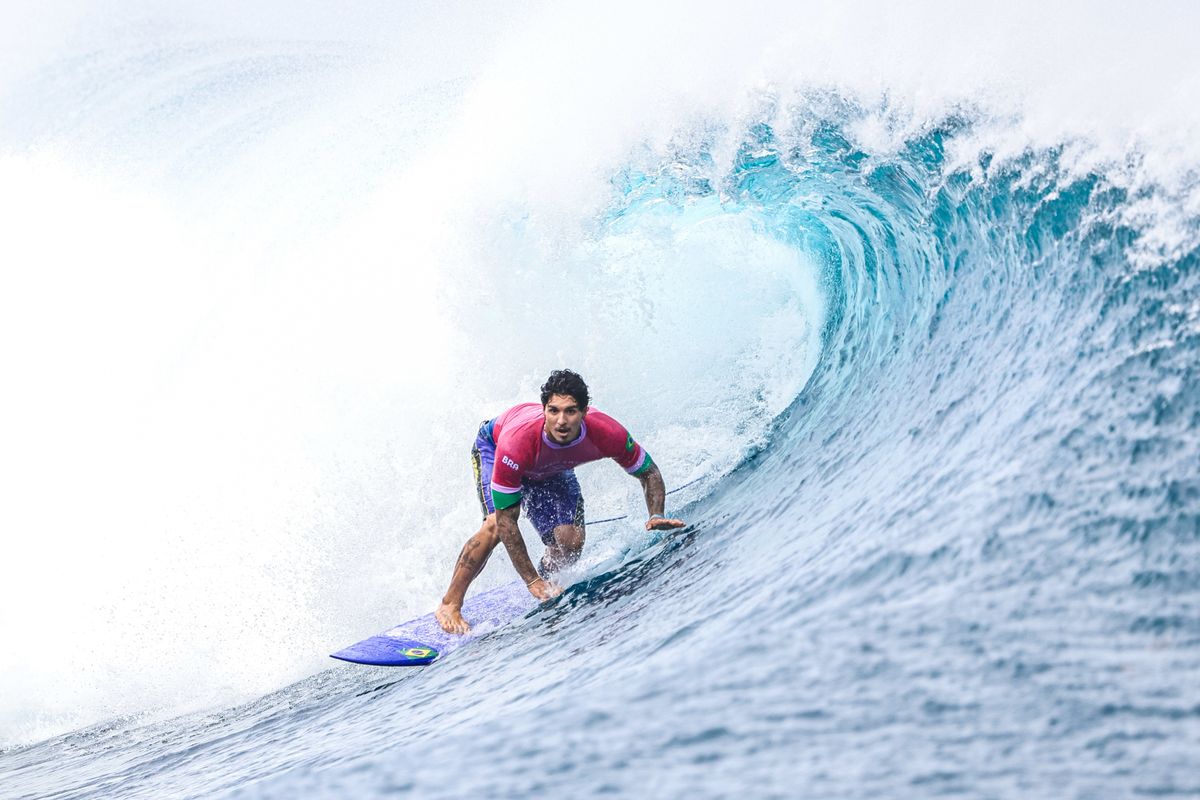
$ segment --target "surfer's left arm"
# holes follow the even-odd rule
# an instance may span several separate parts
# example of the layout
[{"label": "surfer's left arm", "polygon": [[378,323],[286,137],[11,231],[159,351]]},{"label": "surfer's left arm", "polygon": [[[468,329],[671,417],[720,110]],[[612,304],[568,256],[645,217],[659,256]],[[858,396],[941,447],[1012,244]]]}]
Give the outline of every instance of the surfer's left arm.
[{"label": "surfer's left arm", "polygon": [[664,517],[665,491],[665,485],[657,465],[652,464],[644,472],[634,475],[642,485],[649,517],[645,525],[646,530],[666,530],[684,527],[685,523],[682,520]]}]

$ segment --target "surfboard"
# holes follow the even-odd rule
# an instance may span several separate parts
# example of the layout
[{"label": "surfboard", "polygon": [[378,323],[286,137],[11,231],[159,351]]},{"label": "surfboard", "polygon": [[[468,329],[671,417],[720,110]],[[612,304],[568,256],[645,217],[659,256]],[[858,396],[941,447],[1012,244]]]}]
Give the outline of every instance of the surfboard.
[{"label": "surfboard", "polygon": [[370,637],[331,654],[331,657],[353,663],[383,666],[420,666],[425,665],[475,639],[523,616],[538,606],[539,601],[532,596],[523,582],[516,582],[481,593],[467,599],[461,611],[472,627],[469,632],[461,635],[446,633],[440,626],[432,613],[402,623],[382,633]]}]

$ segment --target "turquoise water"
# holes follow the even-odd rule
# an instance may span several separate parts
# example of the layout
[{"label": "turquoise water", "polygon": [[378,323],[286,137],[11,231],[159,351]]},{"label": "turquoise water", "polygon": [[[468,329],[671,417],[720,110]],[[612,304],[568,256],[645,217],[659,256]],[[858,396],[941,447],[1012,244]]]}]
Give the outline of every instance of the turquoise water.
[{"label": "turquoise water", "polygon": [[[429,367],[387,336],[405,330],[353,321],[364,305],[327,299],[343,279],[390,298],[419,291],[399,256],[374,268],[283,267],[271,260],[294,221],[354,217],[312,172],[293,186],[292,219],[246,238],[259,254],[246,318],[228,310],[230,281],[182,308],[195,320],[158,367],[176,375],[235,378],[197,365],[248,350],[325,378],[242,388],[254,427],[256,402],[280,410],[304,442],[280,448],[317,468],[325,495],[275,518],[216,514],[198,526],[223,558],[247,552],[247,585],[183,621],[195,639],[135,668],[50,672],[86,716],[63,716],[36,677],[10,665],[4,689],[33,686],[24,703],[10,702],[0,780],[15,797],[342,796],[528,797],[536,794],[799,797],[1108,797],[1200,795],[1200,221],[1188,211],[1188,167],[1174,187],[1145,178],[1141,160],[1081,162],[1073,138],[1004,151],[988,142],[997,120],[979,109],[945,108],[911,125],[851,92],[799,87],[733,112],[681,117],[666,144],[633,147],[585,178],[585,212],[566,202],[569,224],[528,199],[485,209],[467,254],[430,248],[452,280],[431,290],[452,337],[492,334],[516,366],[482,382],[470,376],[494,355],[449,345]],[[516,382],[526,391],[550,358],[574,362],[653,450],[671,486],[700,481],[675,497],[689,529],[654,542],[623,521],[589,530],[591,559],[559,601],[426,669],[394,670],[325,664],[323,654],[425,609],[438,592],[472,516],[467,458],[476,406],[506,401]],[[159,137],[181,118],[155,101],[154,66],[139,66],[116,116],[140,106],[152,125],[59,129],[59,136],[126,153],[147,185],[167,185],[187,212],[227,190],[264,225],[263,206],[226,166],[199,178],[212,153],[185,155]],[[205,141],[274,187],[278,143],[310,153],[313,118],[293,110],[270,122],[212,134]],[[229,123],[247,85],[285,107],[304,70],[287,69],[284,82],[220,79],[213,103],[185,118]],[[267,641],[280,663],[247,677],[222,649],[224,625],[237,652],[259,633],[237,604],[272,630],[291,620],[294,637]],[[368,341],[369,361],[413,357],[427,393],[343,364],[354,341]],[[363,193],[409,161],[380,150],[349,159],[331,143],[344,172],[316,159],[333,177],[353,173]],[[100,599],[74,598],[151,631],[181,623],[180,611],[133,611],[113,586]],[[619,475],[584,484],[593,518],[638,510]],[[378,438],[406,453],[413,441],[439,452],[412,469],[375,454]],[[446,426],[432,441],[387,426],[400,411]],[[353,338],[272,308],[271,302],[353,326]],[[596,299],[555,313],[556,284]],[[188,524],[163,513],[169,541],[188,552]],[[473,274],[512,315],[478,309]],[[230,684],[224,694],[182,683],[195,670]],[[271,403],[303,391],[321,395],[313,409]],[[10,115],[10,142],[45,140]],[[428,410],[429,395],[469,406],[470,414]],[[896,124],[886,146],[862,132],[882,120]],[[370,215],[356,230],[388,241],[389,228]],[[155,155],[129,156],[128,139],[144,136]],[[235,450],[253,476],[259,449]],[[260,343],[282,327],[290,333],[275,350]],[[185,567],[165,594],[187,594]],[[472,93],[443,87],[453,108]],[[481,582],[510,580],[501,562]],[[426,172],[404,172],[402,195]],[[427,187],[426,202],[459,203]],[[222,539],[226,516],[245,526]],[[401,113],[386,129],[417,124]],[[275,607],[295,603],[295,621]]]}]

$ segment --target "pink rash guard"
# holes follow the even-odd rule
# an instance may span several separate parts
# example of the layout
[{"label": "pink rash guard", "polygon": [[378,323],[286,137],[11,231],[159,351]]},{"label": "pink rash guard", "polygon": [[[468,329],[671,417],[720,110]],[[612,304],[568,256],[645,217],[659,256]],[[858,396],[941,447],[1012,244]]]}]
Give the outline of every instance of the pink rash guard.
[{"label": "pink rash guard", "polygon": [[588,409],[577,440],[567,445],[556,444],[545,434],[543,406],[539,403],[526,403],[513,407],[493,420],[492,433],[496,446],[491,484],[492,497],[495,509],[507,508],[521,501],[521,480],[542,480],[581,464],[612,457],[629,474],[640,475],[654,464],[649,455],[633,438],[623,426],[611,417],[595,409]]}]

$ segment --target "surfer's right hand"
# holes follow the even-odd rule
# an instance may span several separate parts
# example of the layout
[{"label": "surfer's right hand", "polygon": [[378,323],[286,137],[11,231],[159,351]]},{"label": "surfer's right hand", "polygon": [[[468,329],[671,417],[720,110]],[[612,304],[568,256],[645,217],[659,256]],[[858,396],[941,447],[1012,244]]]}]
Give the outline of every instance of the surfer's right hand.
[{"label": "surfer's right hand", "polygon": [[539,577],[538,579],[530,583],[528,587],[532,595],[539,600],[543,601],[551,599],[561,594],[563,590],[560,586]]},{"label": "surfer's right hand", "polygon": [[435,612],[435,617],[444,631],[455,634],[465,634],[470,630],[470,626],[462,616],[460,607],[442,603]]}]

